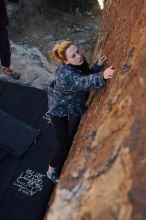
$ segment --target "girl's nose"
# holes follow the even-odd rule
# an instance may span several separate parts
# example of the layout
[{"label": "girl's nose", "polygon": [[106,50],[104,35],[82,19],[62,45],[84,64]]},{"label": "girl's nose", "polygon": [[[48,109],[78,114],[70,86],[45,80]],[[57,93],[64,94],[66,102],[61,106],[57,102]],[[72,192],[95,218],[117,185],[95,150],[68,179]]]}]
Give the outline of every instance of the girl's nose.
[{"label": "girl's nose", "polygon": [[77,57],[80,58],[82,57],[81,54],[77,54]]}]

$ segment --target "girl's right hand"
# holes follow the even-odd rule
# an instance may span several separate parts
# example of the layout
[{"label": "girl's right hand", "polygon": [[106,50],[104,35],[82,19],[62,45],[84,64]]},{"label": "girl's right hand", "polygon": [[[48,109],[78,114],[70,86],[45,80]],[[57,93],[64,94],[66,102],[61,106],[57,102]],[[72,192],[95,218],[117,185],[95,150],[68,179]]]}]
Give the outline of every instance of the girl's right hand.
[{"label": "girl's right hand", "polygon": [[98,65],[100,66],[104,64],[104,63],[107,59],[108,58],[104,55],[100,57],[98,61]]},{"label": "girl's right hand", "polygon": [[113,77],[113,73],[116,71],[113,69],[113,66],[108,67],[107,69],[105,69],[103,73],[104,79],[109,79]]}]

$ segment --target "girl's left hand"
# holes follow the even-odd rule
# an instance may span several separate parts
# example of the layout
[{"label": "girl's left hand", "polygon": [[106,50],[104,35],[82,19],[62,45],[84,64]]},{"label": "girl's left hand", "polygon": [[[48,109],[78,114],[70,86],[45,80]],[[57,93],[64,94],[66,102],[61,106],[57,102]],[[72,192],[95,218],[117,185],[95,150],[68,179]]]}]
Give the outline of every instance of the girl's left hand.
[{"label": "girl's left hand", "polygon": [[104,65],[103,64],[107,59],[108,58],[104,55],[100,57],[98,61],[98,62],[99,67],[100,65]]}]

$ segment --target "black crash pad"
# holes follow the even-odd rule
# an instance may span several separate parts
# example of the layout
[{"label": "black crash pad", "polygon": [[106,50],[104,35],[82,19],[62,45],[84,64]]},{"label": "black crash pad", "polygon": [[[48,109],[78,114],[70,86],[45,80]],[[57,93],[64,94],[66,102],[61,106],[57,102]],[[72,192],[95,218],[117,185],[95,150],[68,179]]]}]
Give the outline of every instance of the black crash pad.
[{"label": "black crash pad", "polygon": [[0,81],[0,109],[15,117],[25,123],[37,129],[40,129],[40,134],[35,147],[34,147],[27,151],[19,158],[16,157],[12,154],[3,149],[0,148],[0,219],[5,220],[42,220],[46,210],[49,199],[53,190],[54,186],[46,177],[46,171],[48,167],[48,164],[50,148],[53,142],[51,133],[52,131],[51,125],[48,124],[44,121],[43,116],[47,110],[47,96],[46,92],[38,89],[23,86],[11,83]]}]

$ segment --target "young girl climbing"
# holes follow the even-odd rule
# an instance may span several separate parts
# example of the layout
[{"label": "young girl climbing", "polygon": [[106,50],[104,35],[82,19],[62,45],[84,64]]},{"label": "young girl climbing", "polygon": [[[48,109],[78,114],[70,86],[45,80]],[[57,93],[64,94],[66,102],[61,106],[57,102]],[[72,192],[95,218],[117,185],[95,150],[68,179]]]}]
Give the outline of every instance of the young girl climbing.
[{"label": "young girl climbing", "polygon": [[106,59],[105,56],[100,57],[98,61],[89,68],[89,66],[86,60],[79,47],[70,41],[63,41],[62,43],[58,44],[52,49],[51,54],[51,61],[58,61],[60,64],[56,71],[55,81],[49,86],[48,91],[48,110],[47,115],[51,116],[51,122],[53,127],[54,133],[54,144],[52,147],[52,151],[50,155],[49,167],[47,173],[48,178],[55,183],[59,183],[59,176],[56,170],[59,162],[64,161],[68,153],[75,133],[81,117],[84,113],[86,109],[86,103],[88,96],[89,91],[99,89],[105,85],[108,79],[112,78],[114,71],[113,67],[111,66],[102,71],[101,70]]}]

